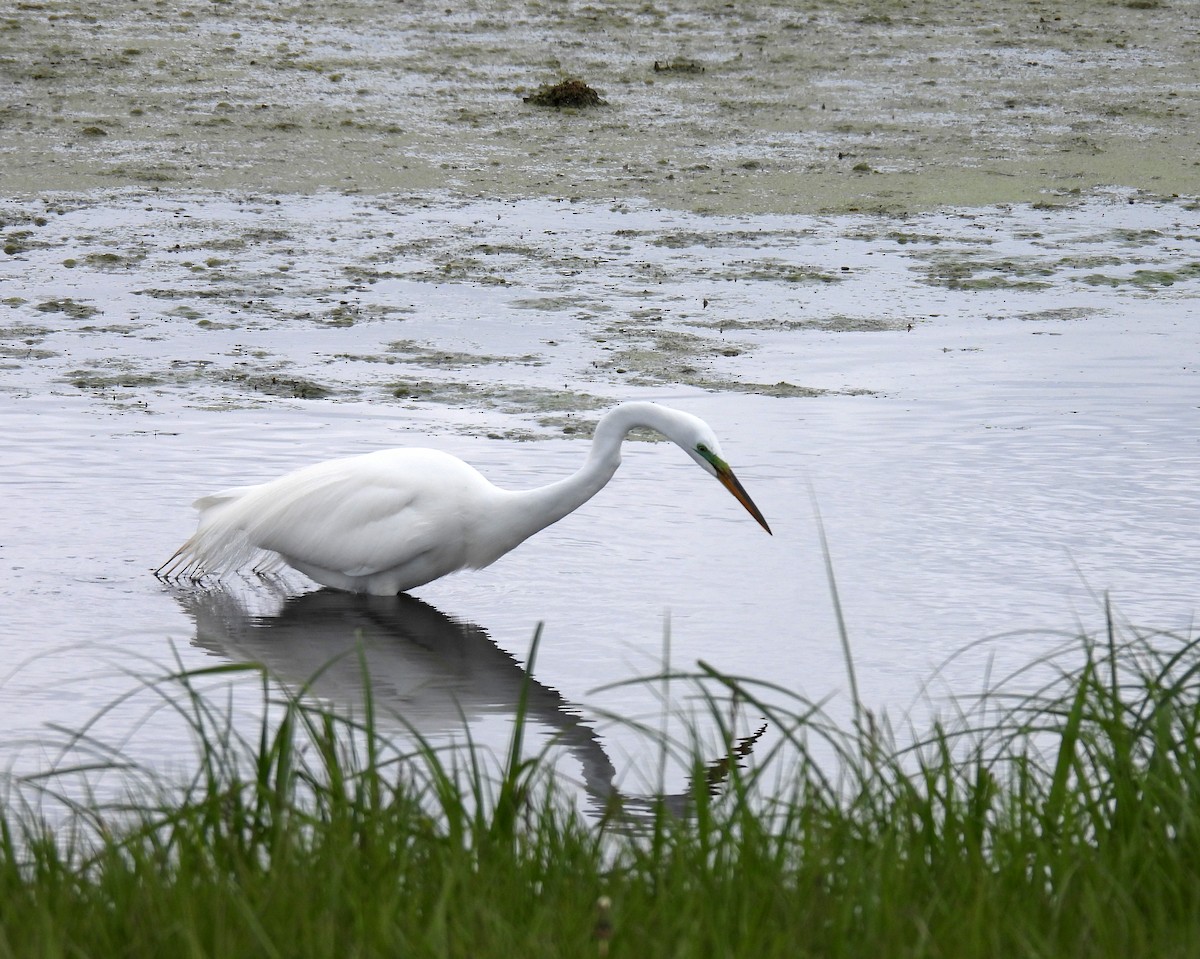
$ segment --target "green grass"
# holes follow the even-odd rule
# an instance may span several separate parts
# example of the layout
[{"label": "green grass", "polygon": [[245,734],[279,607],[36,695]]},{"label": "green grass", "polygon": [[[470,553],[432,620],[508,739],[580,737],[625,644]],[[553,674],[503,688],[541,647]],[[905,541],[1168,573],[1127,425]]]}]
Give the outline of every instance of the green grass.
[{"label": "green grass", "polygon": [[[195,777],[170,784],[79,734],[98,767],[129,776],[129,800],[76,799],[70,820],[49,825],[37,814],[38,799],[65,798],[66,769],[11,786],[0,838],[0,957],[497,956],[755,957],[1196,956],[1200,947],[1200,639],[1110,631],[1105,637],[1081,638],[1053,681],[1031,693],[1010,681],[901,745],[862,702],[847,729],[809,702],[779,708],[784,691],[702,669],[691,677],[731,755],[707,766],[694,748],[695,785],[686,815],[611,805],[604,817],[587,817],[554,782],[547,753],[528,753],[522,721],[497,769],[420,744],[407,754],[387,742],[370,706],[354,721],[280,690],[262,675],[263,717],[245,735],[208,683],[242,667],[179,673],[151,687],[192,726],[198,746]],[[771,736],[739,740],[727,723],[732,701],[763,715]],[[598,899],[612,901],[601,922]]]}]

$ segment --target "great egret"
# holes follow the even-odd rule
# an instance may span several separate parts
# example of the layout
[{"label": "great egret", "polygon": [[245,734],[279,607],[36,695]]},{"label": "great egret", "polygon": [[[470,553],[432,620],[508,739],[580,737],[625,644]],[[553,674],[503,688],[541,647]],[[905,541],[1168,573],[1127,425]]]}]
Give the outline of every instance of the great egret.
[{"label": "great egret", "polygon": [[457,570],[487,566],[537,532],[573,512],[606,485],[620,464],[620,445],[631,430],[643,426],[657,431],[684,449],[693,460],[722,483],[769,534],[770,527],[723,458],[713,430],[696,416],[649,402],[628,402],[615,407],[598,421],[588,459],[578,472],[550,485],[520,492],[498,489],[468,464],[442,451],[414,448],[390,449],[314,464],[260,485],[230,488],[195,501],[200,514],[197,531],[155,574],[166,579],[218,578],[265,552],[255,569],[264,570],[287,564],[320,584],[347,591],[386,596],[406,591]]}]

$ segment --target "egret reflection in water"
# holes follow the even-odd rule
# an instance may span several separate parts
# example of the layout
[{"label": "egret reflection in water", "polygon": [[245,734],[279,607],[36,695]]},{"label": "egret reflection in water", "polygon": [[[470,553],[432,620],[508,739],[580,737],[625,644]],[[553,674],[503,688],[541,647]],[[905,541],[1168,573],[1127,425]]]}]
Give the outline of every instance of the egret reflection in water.
[{"label": "egret reflection in water", "polygon": [[[236,591],[220,587],[176,591],[175,597],[196,626],[195,644],[232,661],[261,663],[276,679],[350,711],[362,708],[367,680],[377,715],[399,719],[400,727],[429,738],[463,729],[464,724],[488,714],[516,717],[524,694],[526,721],[543,725],[581,765],[585,793],[602,810],[616,801],[629,813],[659,804],[686,816],[693,793],[690,788],[676,795],[634,796],[620,793],[615,783],[617,772],[595,730],[559,692],[533,678],[478,625],[454,619],[409,595],[376,596],[323,589],[286,597],[277,611],[258,613],[248,611]],[[722,782],[729,763],[748,753],[760,732],[736,745],[733,755],[716,759],[705,772],[710,789]]]}]

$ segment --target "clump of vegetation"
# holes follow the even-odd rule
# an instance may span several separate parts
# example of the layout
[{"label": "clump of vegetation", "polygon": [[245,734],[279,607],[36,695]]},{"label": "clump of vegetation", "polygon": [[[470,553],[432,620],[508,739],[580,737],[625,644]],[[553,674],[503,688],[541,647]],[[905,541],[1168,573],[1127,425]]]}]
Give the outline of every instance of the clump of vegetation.
[{"label": "clump of vegetation", "polygon": [[98,314],[100,309],[91,304],[78,302],[71,298],[67,297],[60,299],[51,299],[37,305],[33,308],[43,313],[62,313],[72,318],[79,319],[86,319]]},{"label": "clump of vegetation", "polygon": [[580,79],[568,79],[553,85],[545,85],[529,96],[523,98],[524,102],[536,105],[557,108],[581,108],[606,105],[607,101],[603,100],[597,91]]},{"label": "clump of vegetation", "polygon": [[[279,690],[263,673],[261,721],[247,730],[199,686],[220,675],[260,675],[258,667],[228,665],[174,675],[162,688],[164,701],[188,721],[199,746],[198,772],[184,785],[159,783],[128,756],[103,752],[92,765],[141,772],[129,801],[107,804],[55,786],[51,773],[23,783],[65,798],[77,812],[71,828],[53,827],[13,787],[0,827],[0,955],[29,957],[66,955],[463,956],[467,955],[684,957],[929,956],[1184,956],[1200,936],[1200,638],[1116,633],[1077,641],[1069,661],[1038,663],[1056,677],[1032,693],[1002,687],[963,707],[953,727],[936,721],[905,746],[856,698],[853,721],[840,727],[815,704],[792,698],[781,708],[782,689],[701,669],[692,676],[732,749],[716,777],[699,762],[687,804],[651,804],[634,811],[616,799],[590,818],[556,787],[547,753],[526,754],[523,707],[497,772],[421,743],[408,752],[387,739],[370,703],[355,721]],[[726,725],[732,700],[760,711],[771,735],[737,740]],[[85,729],[74,742],[97,750],[94,734]]]},{"label": "clump of vegetation", "polygon": [[676,59],[667,61],[654,61],[653,68],[655,73],[666,72],[680,74],[699,74],[705,72],[705,67],[697,61],[689,59]]},{"label": "clump of vegetation", "polygon": [[224,378],[228,381],[237,383],[257,394],[294,399],[322,399],[334,394],[333,390],[317,382],[301,377],[277,375],[255,375],[239,372],[225,373]]}]

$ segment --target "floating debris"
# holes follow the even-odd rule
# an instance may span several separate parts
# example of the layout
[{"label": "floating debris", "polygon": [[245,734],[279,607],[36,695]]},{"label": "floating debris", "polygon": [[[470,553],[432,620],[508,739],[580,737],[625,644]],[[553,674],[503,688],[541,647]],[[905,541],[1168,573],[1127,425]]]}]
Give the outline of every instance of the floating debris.
[{"label": "floating debris", "polygon": [[523,98],[525,102],[540,106],[559,108],[578,108],[608,104],[599,95],[597,91],[579,79],[568,79],[551,86],[544,86],[532,95]]},{"label": "floating debris", "polygon": [[699,74],[705,72],[705,67],[697,61],[685,59],[666,61],[654,61],[653,68],[654,72],[670,72],[684,74]]}]

